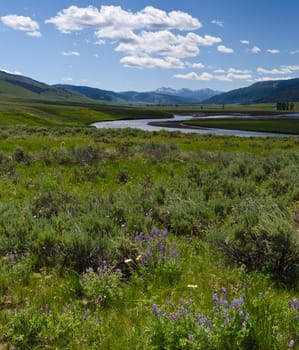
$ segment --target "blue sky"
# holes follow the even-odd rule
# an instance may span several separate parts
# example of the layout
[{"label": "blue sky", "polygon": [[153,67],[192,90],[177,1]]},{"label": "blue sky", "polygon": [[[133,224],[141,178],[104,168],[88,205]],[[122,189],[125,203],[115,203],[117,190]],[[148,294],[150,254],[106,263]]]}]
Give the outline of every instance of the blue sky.
[{"label": "blue sky", "polygon": [[299,76],[299,23],[298,19],[299,1],[293,0],[158,0],[151,1],[139,0],[98,1],[93,0],[17,0],[0,2],[0,70],[22,74],[50,84],[61,83],[89,86],[117,91],[135,90],[140,91],[148,91],[163,87],[199,89],[210,88],[225,91],[249,85],[257,81],[294,78]]}]

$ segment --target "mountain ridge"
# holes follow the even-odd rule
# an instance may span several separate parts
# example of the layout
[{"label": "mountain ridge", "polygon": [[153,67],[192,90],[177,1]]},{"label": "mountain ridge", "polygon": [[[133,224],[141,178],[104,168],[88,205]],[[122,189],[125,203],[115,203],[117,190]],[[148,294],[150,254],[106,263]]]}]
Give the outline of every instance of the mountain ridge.
[{"label": "mountain ridge", "polygon": [[261,82],[257,82],[247,87],[232,90],[212,97],[208,99],[203,101],[204,104],[240,104],[280,102],[299,102],[299,78],[292,78],[294,79],[282,80],[270,80]]},{"label": "mountain ridge", "polygon": [[93,103],[104,103],[134,105],[187,105],[220,104],[241,104],[277,102],[299,102],[299,78],[284,80],[272,80],[255,83],[247,87],[236,89],[223,93],[219,91],[208,89],[193,90],[185,88],[179,89],[175,89],[167,87],[162,87],[153,91],[145,92],[129,91],[117,92],[85,86],[62,84],[49,85],[44,83],[22,75],[9,73],[0,70],[0,98],[35,99],[40,100],[65,101]]}]

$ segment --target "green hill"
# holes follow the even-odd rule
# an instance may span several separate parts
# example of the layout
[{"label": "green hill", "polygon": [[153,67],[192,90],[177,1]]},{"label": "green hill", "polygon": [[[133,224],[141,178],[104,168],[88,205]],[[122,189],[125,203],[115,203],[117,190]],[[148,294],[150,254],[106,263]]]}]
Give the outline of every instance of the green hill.
[{"label": "green hill", "polygon": [[0,99],[17,99],[52,100],[61,101],[65,100],[76,101],[81,102],[88,101],[87,97],[74,92],[68,91],[58,87],[51,86],[21,75],[11,74],[0,70]]},{"label": "green hill", "polygon": [[234,104],[238,103],[241,104],[275,102],[288,102],[290,101],[295,102],[299,102],[299,78],[296,79],[273,81],[258,82],[248,87],[238,89],[227,92],[213,97],[204,101],[204,103],[209,104]]}]

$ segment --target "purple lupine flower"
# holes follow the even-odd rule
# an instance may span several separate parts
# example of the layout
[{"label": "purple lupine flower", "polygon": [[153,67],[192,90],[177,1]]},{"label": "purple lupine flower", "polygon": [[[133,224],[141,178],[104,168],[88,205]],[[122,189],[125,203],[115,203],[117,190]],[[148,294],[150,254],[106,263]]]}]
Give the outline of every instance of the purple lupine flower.
[{"label": "purple lupine flower", "polygon": [[290,308],[293,309],[299,310],[299,303],[297,298],[293,298],[292,301],[291,305],[290,303]]},{"label": "purple lupine flower", "polygon": [[162,315],[162,311],[160,310],[156,304],[152,304],[152,310],[155,316],[158,317],[161,315]]},{"label": "purple lupine flower", "polygon": [[294,340],[290,340],[288,344],[289,349],[290,348],[293,348],[295,344],[295,341]]},{"label": "purple lupine flower", "polygon": [[165,240],[167,238],[169,233],[168,232],[167,230],[161,230],[161,235]]},{"label": "purple lupine flower", "polygon": [[215,305],[219,305],[219,300],[218,293],[216,290],[213,295],[212,299]]},{"label": "purple lupine flower", "polygon": [[227,290],[224,286],[222,289],[222,293],[224,298],[227,299],[228,296],[227,291]]},{"label": "purple lupine flower", "polygon": [[175,321],[180,318],[180,314],[175,312],[173,312],[169,314],[169,321]]},{"label": "purple lupine flower", "polygon": [[189,340],[193,340],[194,337],[193,334],[189,334],[188,337]]},{"label": "purple lupine flower", "polygon": [[242,295],[238,298],[233,299],[232,303],[232,307],[235,309],[239,308],[240,306],[244,304],[244,300]]},{"label": "purple lupine flower", "polygon": [[247,328],[247,322],[245,321],[242,322],[242,327],[245,328]]}]

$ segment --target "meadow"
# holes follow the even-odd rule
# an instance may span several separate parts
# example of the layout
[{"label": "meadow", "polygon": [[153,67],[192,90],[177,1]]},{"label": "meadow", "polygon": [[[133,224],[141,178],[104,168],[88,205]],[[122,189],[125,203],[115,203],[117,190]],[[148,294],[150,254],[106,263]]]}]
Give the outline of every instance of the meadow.
[{"label": "meadow", "polygon": [[224,129],[241,130],[255,131],[268,132],[283,133],[299,135],[299,127],[298,118],[292,118],[284,116],[278,118],[265,117],[245,119],[236,118],[222,119],[205,120],[187,121],[183,124],[199,127],[216,128]]},{"label": "meadow", "polygon": [[[3,125],[0,129],[0,332],[0,349],[225,349],[299,349],[299,302],[298,298],[299,228],[299,141],[298,137],[264,138],[248,138],[205,136],[175,132],[144,132],[131,129],[115,130],[98,130],[83,126],[82,115],[69,117],[71,126],[61,126],[65,110],[61,108],[56,119],[60,126],[30,123],[26,126]],[[43,113],[52,113],[56,106],[43,106]],[[87,113],[86,122],[98,117]],[[11,124],[19,123],[16,115]]]}]

